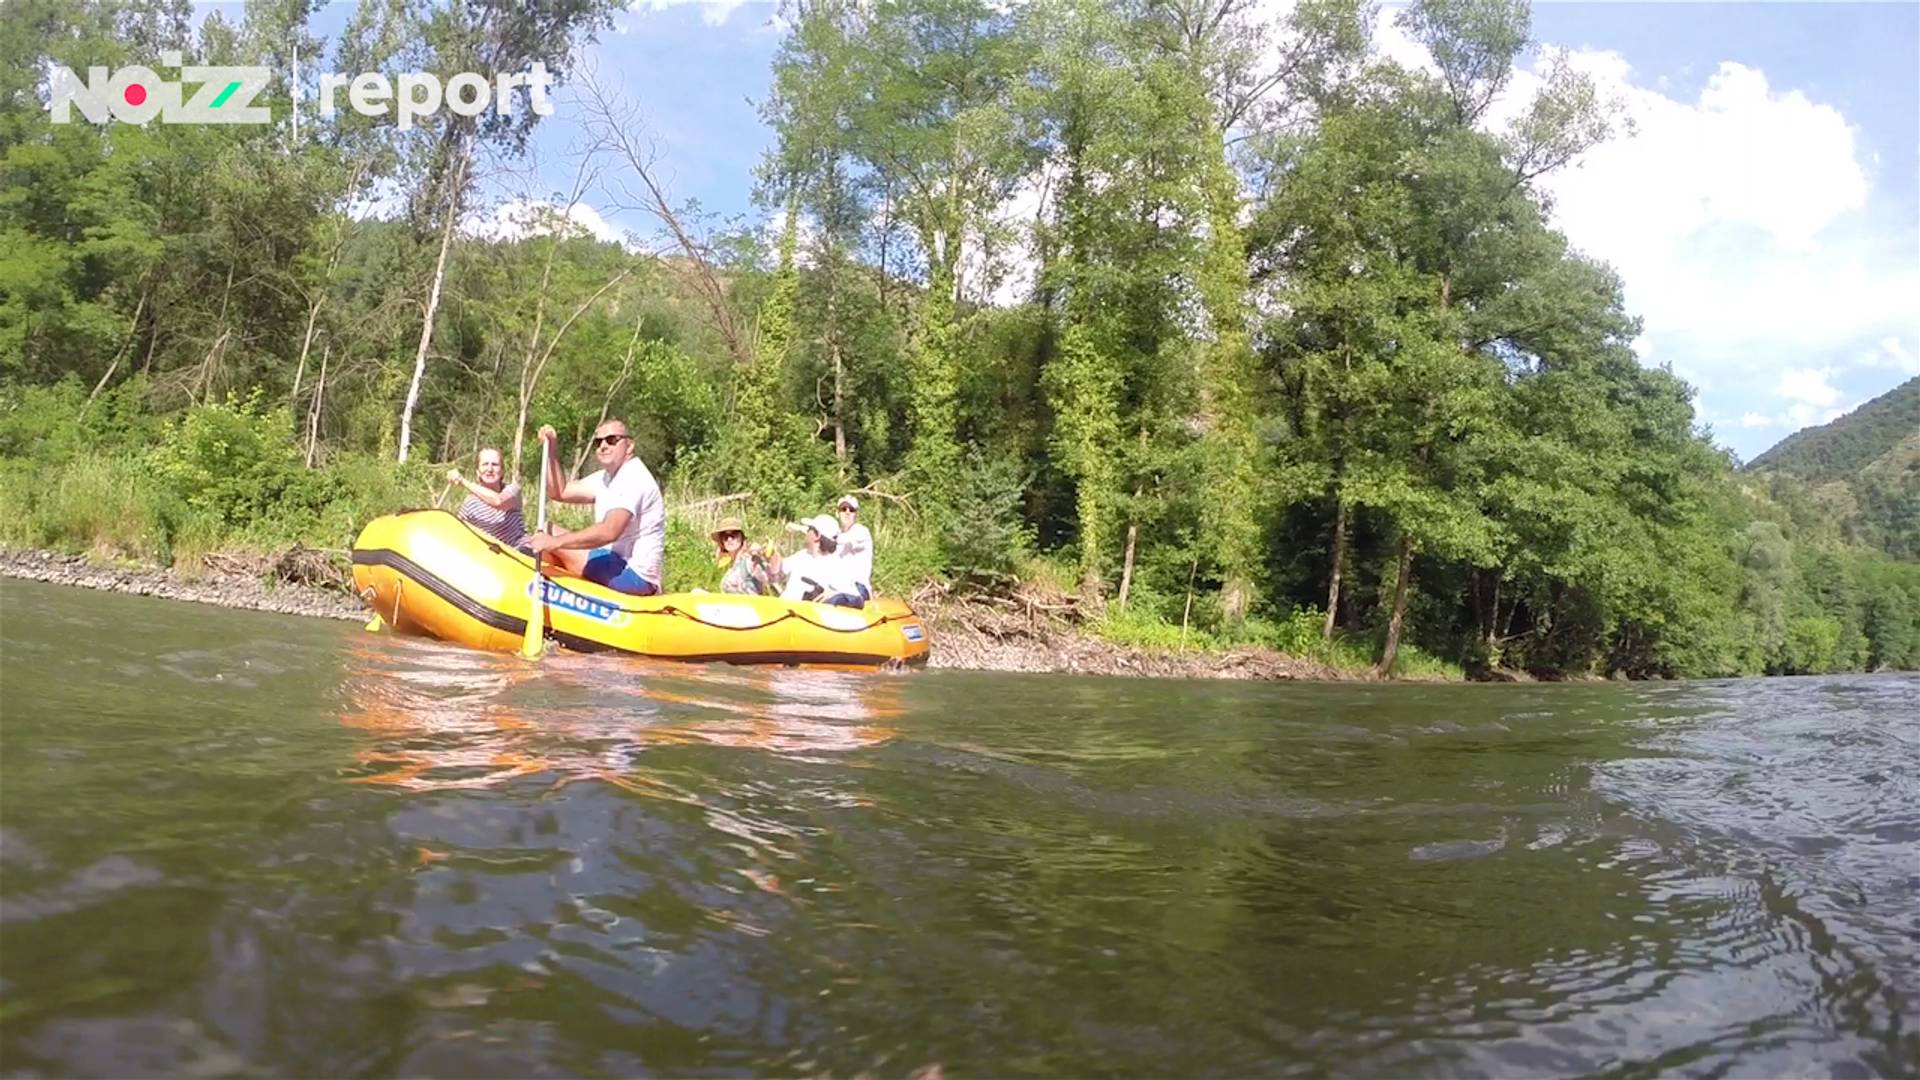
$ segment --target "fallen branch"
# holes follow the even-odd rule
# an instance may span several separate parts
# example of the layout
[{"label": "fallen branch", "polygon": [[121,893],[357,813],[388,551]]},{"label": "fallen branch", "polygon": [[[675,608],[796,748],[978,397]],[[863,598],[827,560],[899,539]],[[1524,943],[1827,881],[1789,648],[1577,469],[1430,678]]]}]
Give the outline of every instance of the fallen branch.
[{"label": "fallen branch", "polygon": [[871,487],[852,488],[850,493],[860,496],[875,498],[900,505],[917,518],[918,513],[912,502],[908,497],[894,494]]}]

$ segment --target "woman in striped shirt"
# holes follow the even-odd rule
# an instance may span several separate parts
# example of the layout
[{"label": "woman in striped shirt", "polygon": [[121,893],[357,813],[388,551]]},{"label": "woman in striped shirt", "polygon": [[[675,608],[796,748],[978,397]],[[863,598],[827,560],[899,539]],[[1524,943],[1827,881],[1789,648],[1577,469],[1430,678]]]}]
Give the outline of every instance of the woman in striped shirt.
[{"label": "woman in striped shirt", "polygon": [[480,450],[477,467],[479,481],[467,480],[456,467],[447,473],[448,482],[463,485],[469,493],[456,512],[459,519],[508,546],[519,546],[526,534],[519,483],[504,483],[502,454],[498,449],[488,448]]}]

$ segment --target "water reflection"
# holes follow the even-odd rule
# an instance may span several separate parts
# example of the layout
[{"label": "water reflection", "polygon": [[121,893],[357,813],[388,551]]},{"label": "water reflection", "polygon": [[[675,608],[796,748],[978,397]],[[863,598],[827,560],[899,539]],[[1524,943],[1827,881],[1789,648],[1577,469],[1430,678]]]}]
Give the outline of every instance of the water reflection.
[{"label": "water reflection", "polygon": [[539,665],[416,641],[357,642],[348,652],[345,681],[337,690],[341,724],[364,733],[351,780],[417,791],[487,788],[541,773],[557,785],[595,778],[649,796],[675,797],[675,790],[637,766],[650,748],[694,744],[764,751],[802,762],[829,763],[848,752],[880,746],[894,739],[904,709],[902,676],[787,669],[701,669],[622,658],[555,656]]}]

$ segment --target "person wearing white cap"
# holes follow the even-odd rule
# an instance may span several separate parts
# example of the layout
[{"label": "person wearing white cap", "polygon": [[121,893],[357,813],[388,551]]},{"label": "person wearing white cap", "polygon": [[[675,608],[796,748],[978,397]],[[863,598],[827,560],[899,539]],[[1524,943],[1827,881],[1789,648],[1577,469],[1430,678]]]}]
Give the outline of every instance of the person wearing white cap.
[{"label": "person wearing white cap", "polygon": [[840,529],[831,517],[822,514],[801,522],[789,523],[787,529],[806,533],[806,548],[775,560],[771,568],[775,580],[784,580],[781,597],[788,600],[802,600],[860,608],[862,601],[857,591],[846,577],[846,564],[834,555]]},{"label": "person wearing white cap", "polygon": [[846,575],[863,602],[872,598],[871,582],[873,561],[873,538],[867,527],[857,521],[859,503],[854,495],[848,494],[838,502],[837,513],[840,532],[836,547],[837,556],[846,563]]}]

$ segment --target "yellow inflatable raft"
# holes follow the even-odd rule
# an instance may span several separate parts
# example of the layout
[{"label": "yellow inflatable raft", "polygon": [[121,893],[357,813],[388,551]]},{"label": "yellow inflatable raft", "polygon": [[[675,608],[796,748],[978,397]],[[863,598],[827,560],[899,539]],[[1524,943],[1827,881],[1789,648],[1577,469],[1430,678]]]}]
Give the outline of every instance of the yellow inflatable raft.
[{"label": "yellow inflatable raft", "polygon": [[[626,595],[574,576],[549,574],[544,580],[547,637],[577,651],[607,651],[694,662],[724,661],[738,664],[829,665],[873,668],[925,664],[930,646],[924,624],[904,601],[877,597],[858,610],[769,597],[715,593],[667,594],[643,598]],[[422,635],[486,650],[512,652],[521,646],[531,603],[534,576],[532,558],[499,544],[442,510],[418,510],[379,518],[368,524],[356,541],[351,556],[356,590],[375,613],[397,632]]]}]

